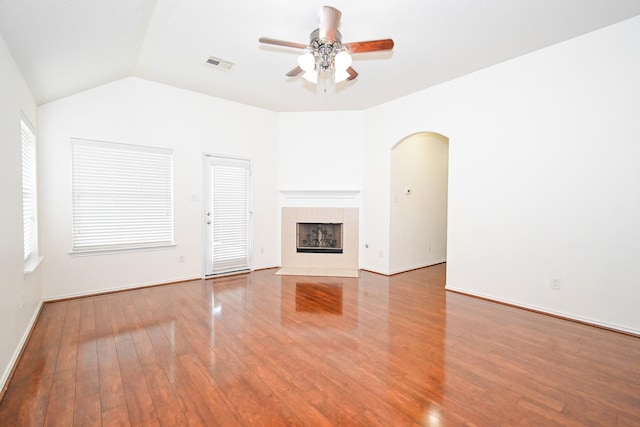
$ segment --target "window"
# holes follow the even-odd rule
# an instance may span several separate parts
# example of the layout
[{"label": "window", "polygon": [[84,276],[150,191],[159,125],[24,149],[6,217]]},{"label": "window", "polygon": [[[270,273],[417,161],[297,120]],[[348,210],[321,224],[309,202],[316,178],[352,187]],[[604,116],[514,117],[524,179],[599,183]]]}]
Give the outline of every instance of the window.
[{"label": "window", "polygon": [[72,249],[73,253],[149,248],[173,245],[173,226],[172,151],[167,149],[79,139],[72,139]]},{"label": "window", "polygon": [[30,261],[37,258],[37,200],[36,177],[36,155],[35,132],[33,127],[24,116],[21,120],[22,171],[23,216],[24,261]]}]

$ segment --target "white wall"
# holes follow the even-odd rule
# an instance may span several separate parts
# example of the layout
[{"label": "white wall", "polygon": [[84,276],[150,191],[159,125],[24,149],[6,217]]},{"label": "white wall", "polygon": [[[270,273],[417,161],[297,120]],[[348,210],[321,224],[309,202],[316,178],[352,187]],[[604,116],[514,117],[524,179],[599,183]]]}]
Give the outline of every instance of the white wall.
[{"label": "white wall", "polygon": [[0,184],[0,223],[2,227],[0,239],[0,389],[3,388],[21,347],[39,310],[41,298],[41,266],[29,274],[24,274],[23,247],[22,202],[21,137],[20,119],[22,111],[33,125],[37,126],[36,104],[3,39],[0,35]]},{"label": "white wall", "polygon": [[[277,180],[277,129],[275,113],[166,86],[135,78],[128,78],[41,106],[39,112],[42,162],[40,171],[43,185],[41,189],[42,231],[42,252],[46,258],[44,264],[44,298],[49,299],[200,277],[203,270],[202,153],[244,157],[251,160],[254,197],[253,246],[265,249],[254,254],[253,268],[277,267],[280,258]],[[171,148],[174,154],[175,232],[176,248],[87,256],[71,256],[68,252],[71,246],[71,194],[70,137]],[[180,264],[180,256],[184,256],[185,262]]]},{"label": "white wall", "polygon": [[278,148],[280,156],[280,162],[278,166],[280,190],[361,190],[363,162],[362,156],[364,144],[363,133],[363,112],[355,111],[332,111],[334,112],[278,113]]},{"label": "white wall", "polygon": [[[362,232],[371,235],[389,207],[388,192],[383,191],[382,183],[389,180],[389,148],[403,137],[423,129],[449,136],[448,288],[496,299],[621,329],[640,333],[640,224],[640,82],[640,48],[640,16],[627,21],[484,70],[366,111],[367,148],[376,152],[366,153],[363,209],[367,210]],[[377,269],[389,262],[367,259],[364,268]],[[550,289],[551,278],[560,278],[561,290]],[[369,213],[376,206],[378,214]]]},{"label": "white wall", "polygon": [[396,143],[413,132],[407,132],[401,137],[394,136],[389,127],[379,126],[375,120],[386,120],[380,108],[366,111],[364,131],[366,146],[364,152],[362,204],[360,230],[360,238],[363,243],[360,255],[361,262],[360,268],[383,274],[389,274],[390,218],[389,198],[390,194],[390,152],[392,144],[388,143],[392,140]]},{"label": "white wall", "polygon": [[391,151],[390,234],[389,264],[391,274],[432,265],[446,261],[447,234],[448,156],[448,140],[441,135],[427,132],[421,132],[410,136],[398,143]]}]

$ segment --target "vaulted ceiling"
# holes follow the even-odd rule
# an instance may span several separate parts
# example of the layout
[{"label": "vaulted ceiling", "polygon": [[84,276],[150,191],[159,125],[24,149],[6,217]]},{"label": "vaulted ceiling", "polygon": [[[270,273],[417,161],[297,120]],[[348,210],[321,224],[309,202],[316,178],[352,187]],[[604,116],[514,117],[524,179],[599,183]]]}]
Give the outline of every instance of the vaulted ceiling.
[{"label": "vaulted ceiling", "polygon": [[[399,0],[335,1],[252,0],[0,0],[0,31],[37,102],[41,104],[128,76],[134,76],[177,87],[276,111],[308,111],[364,109],[621,21],[640,14],[640,0]],[[257,38],[264,36],[306,44],[317,25],[318,12],[325,3],[343,11],[340,29],[344,43],[393,37],[395,44],[393,51],[355,54],[353,65],[360,75],[356,80],[326,87],[312,85],[299,77],[289,78],[284,74],[295,66],[301,50],[260,44]],[[227,70],[205,64],[210,55],[231,62],[233,67]]]}]

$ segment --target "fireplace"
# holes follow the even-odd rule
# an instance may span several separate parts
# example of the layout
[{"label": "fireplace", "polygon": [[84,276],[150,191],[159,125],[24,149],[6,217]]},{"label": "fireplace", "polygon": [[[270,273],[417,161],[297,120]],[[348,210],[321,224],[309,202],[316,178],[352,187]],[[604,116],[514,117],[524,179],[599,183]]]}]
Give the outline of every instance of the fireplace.
[{"label": "fireplace", "polygon": [[328,207],[283,207],[281,233],[282,250],[281,269],[275,274],[284,275],[292,275],[358,277],[358,263],[359,259],[358,250],[359,242],[358,225],[359,215],[358,208]]},{"label": "fireplace", "polygon": [[342,235],[343,223],[337,223],[297,222],[296,225],[296,251],[299,253],[328,253],[343,254]]}]

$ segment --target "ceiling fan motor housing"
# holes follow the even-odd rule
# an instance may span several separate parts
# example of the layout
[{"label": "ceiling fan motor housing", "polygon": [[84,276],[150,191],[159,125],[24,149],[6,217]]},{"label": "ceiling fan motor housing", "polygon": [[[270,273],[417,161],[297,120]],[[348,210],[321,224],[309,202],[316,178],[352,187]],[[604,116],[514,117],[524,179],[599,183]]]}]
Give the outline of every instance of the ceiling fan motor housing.
[{"label": "ceiling fan motor housing", "polygon": [[331,41],[330,39],[322,39],[319,37],[320,29],[315,29],[310,35],[310,46],[315,59],[316,69],[320,71],[329,71],[333,69],[335,58],[338,53],[345,50],[342,46],[340,32],[336,30],[335,35],[335,40]]}]

